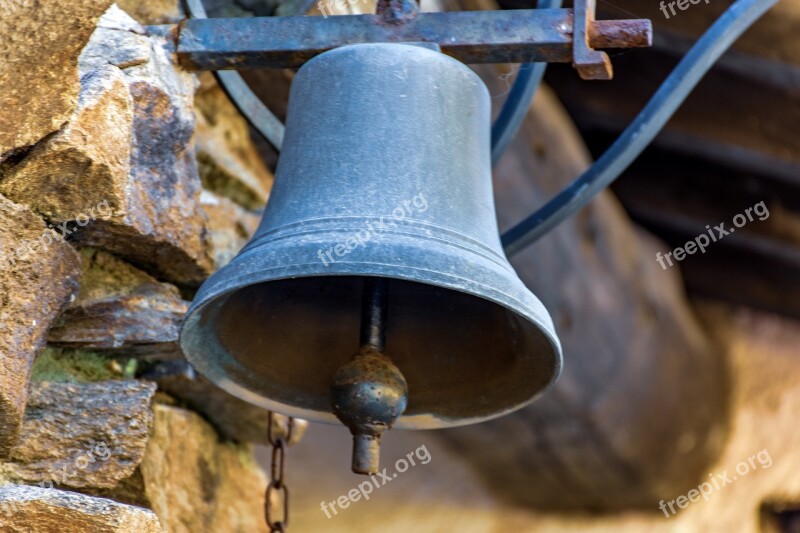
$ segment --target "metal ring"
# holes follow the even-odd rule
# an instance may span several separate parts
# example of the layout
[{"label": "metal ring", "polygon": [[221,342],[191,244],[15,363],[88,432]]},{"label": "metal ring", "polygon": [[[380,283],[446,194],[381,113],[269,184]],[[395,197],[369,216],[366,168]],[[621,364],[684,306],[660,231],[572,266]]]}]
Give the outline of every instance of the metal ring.
[{"label": "metal ring", "polygon": [[277,446],[277,442],[282,439],[287,445],[291,445],[291,440],[294,428],[294,417],[287,417],[287,421],[285,431],[285,436],[280,437],[277,439],[274,438],[273,431],[274,413],[269,410],[268,419],[267,437],[270,445]]},{"label": "metal ring", "polygon": [[[267,488],[265,506],[265,515],[266,521],[272,531],[284,531],[289,522],[289,491],[285,484],[279,487],[274,484],[271,481]],[[272,521],[271,498],[274,491],[279,491],[283,492],[283,516],[281,521]]]},{"label": "metal ring", "polygon": [[271,475],[271,483],[275,484],[280,489],[283,485],[283,481],[285,457],[284,439],[279,439],[277,444],[272,448]]}]

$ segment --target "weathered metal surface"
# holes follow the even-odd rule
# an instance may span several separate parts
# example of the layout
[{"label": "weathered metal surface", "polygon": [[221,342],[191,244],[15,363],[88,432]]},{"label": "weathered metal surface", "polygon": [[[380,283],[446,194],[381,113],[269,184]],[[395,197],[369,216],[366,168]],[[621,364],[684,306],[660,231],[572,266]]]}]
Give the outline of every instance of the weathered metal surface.
[{"label": "weathered metal surface", "polygon": [[[507,413],[532,401],[557,377],[561,363],[559,344],[546,310],[521,282],[503,255],[493,209],[489,137],[490,98],[485,86],[466,65],[424,47],[395,44],[365,44],[339,48],[309,62],[294,76],[285,139],[270,201],[256,236],[232,262],[211,277],[198,293],[183,325],[180,346],[198,371],[234,395],[271,410],[316,421],[337,423],[330,404],[330,385],[337,371],[358,349],[364,277],[388,277],[386,352],[408,381],[408,408],[393,426],[399,429],[430,428],[470,424]],[[388,141],[393,149],[378,150]]]},{"label": "weathered metal surface", "polygon": [[594,21],[595,11],[595,0],[575,0],[574,7],[574,32],[573,55],[573,64],[582,79],[591,80],[610,80],[613,76],[613,71],[609,57],[606,53],[594,50],[589,41],[590,31]]},{"label": "weathered metal surface", "polygon": [[359,474],[373,474],[379,472],[379,444],[382,433],[391,427],[407,408],[408,390],[406,381],[401,372],[386,355],[369,347],[363,347],[356,355],[336,372],[331,387],[331,400],[333,412],[341,422],[349,428],[353,436],[352,472]]},{"label": "weathered metal surface", "polygon": [[589,25],[588,34],[588,42],[591,47],[597,49],[626,48],[645,48],[653,45],[653,34],[652,23],[646,19],[623,19],[621,20],[595,20]]},{"label": "weathered metal surface", "polygon": [[401,372],[385,353],[388,300],[388,279],[368,276],[364,281],[360,340],[361,347],[351,360],[336,371],[331,387],[331,404],[334,413],[341,422],[349,428],[354,438],[352,461],[352,472],[359,474],[376,474],[379,469],[379,449],[381,433],[390,428],[407,407],[408,393],[407,383]]},{"label": "weathered metal surface", "polygon": [[[360,15],[327,17],[266,17],[223,19],[193,19],[183,22],[179,36],[178,55],[183,67],[192,70],[211,70],[297,67],[322,52],[348,44],[391,42],[424,42],[438,44],[443,52],[465,63],[536,62],[573,62],[573,9],[542,9],[531,10],[468,12],[422,13],[399,23],[388,23],[383,15]],[[649,46],[652,38],[652,28],[649,20],[586,21],[585,38],[589,48],[625,48]]]}]

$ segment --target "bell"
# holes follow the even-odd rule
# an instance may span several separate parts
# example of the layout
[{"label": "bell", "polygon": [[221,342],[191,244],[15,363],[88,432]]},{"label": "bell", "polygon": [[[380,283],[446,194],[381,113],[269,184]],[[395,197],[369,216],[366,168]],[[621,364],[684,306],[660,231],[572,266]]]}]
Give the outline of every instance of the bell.
[{"label": "bell", "polygon": [[292,84],[283,146],[269,203],[255,236],[231,262],[208,279],[199,290],[182,326],[180,344],[187,358],[198,371],[230,393],[269,410],[314,421],[335,422],[338,414],[353,430],[362,471],[374,471],[379,433],[384,428],[427,429],[471,424],[503,415],[528,404],[556,379],[561,367],[561,348],[548,312],[517,276],[503,253],[494,211],[490,162],[490,99],[486,86],[472,70],[429,45],[389,44],[351,44],[311,58],[297,73]]}]

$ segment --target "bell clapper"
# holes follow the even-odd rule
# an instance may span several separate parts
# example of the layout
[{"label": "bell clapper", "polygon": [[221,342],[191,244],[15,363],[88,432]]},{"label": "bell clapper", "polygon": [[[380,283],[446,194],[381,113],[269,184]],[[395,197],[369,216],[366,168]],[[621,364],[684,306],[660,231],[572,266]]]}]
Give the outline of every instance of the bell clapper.
[{"label": "bell clapper", "polygon": [[364,292],[360,336],[360,348],[353,358],[336,372],[331,385],[331,398],[334,415],[351,430],[354,440],[352,462],[352,472],[360,474],[373,474],[378,472],[380,439],[382,432],[389,428],[404,413],[407,403],[407,386],[404,376],[385,353],[385,326],[387,310],[387,282],[385,278],[369,277],[364,280]]}]

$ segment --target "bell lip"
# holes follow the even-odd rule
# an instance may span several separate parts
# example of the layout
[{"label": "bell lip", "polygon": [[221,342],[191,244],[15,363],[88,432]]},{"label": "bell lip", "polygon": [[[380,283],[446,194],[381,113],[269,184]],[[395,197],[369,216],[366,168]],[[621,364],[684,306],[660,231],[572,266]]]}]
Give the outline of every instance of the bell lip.
[{"label": "bell lip", "polygon": [[[215,278],[227,269],[224,267],[205,282],[182,322],[179,337],[179,344],[185,357],[199,373],[233,396],[259,407],[282,414],[310,421],[337,425],[341,424],[333,413],[306,409],[266,398],[233,381],[227,374],[217,372],[209,365],[204,364],[204,358],[191,353],[185,343],[185,335],[194,328],[193,319],[199,318],[201,310],[212,302],[250,285],[288,279],[348,276],[369,276],[404,280],[457,291],[490,301],[511,310],[522,318],[534,323],[549,341],[552,349],[552,375],[547,384],[524,402],[483,416],[470,418],[444,418],[428,413],[401,416],[393,425],[393,429],[438,429],[470,425],[507,415],[532,403],[553,386],[560,376],[563,366],[562,348],[551,319],[543,305],[533,293],[529,291],[514,272],[510,271],[521,288],[529,294],[545,315],[545,320],[531,313],[525,313],[526,306],[517,298],[486,284],[479,284],[486,292],[470,291],[457,282],[472,280],[448,273],[411,266],[401,266],[384,263],[350,261],[345,263],[336,263],[340,268],[323,267],[324,271],[314,272],[319,268],[318,263],[302,263],[257,270],[225,281],[226,289],[215,293]],[[421,280],[408,274],[415,271],[421,271],[439,276],[440,280]],[[282,272],[272,277],[271,272]],[[505,300],[495,295],[505,296]]]},{"label": "bell lip", "polygon": [[[554,386],[561,372],[561,356],[559,351],[558,363],[555,368],[554,378],[533,396],[522,403],[493,413],[486,416],[468,418],[462,417],[455,419],[440,417],[430,414],[403,415],[391,426],[391,430],[433,430],[460,427],[488,421],[508,415],[533,403]],[[240,399],[258,407],[284,415],[316,423],[320,423],[328,425],[343,426],[333,413],[306,409],[274,401],[254,393],[225,376],[221,378],[213,383],[224,391]],[[195,368],[198,372],[203,373],[199,368]]]}]

